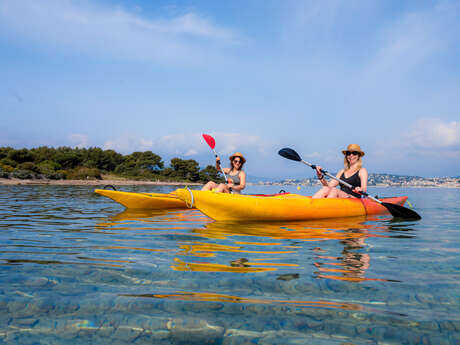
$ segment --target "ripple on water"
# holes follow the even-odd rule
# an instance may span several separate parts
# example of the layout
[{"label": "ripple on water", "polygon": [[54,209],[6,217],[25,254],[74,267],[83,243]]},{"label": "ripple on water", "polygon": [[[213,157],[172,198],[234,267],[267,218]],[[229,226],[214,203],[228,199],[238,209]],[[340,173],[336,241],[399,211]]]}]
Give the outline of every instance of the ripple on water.
[{"label": "ripple on water", "polygon": [[[460,327],[458,270],[459,250],[458,230],[460,222],[458,209],[450,206],[460,201],[459,191],[445,191],[450,207],[445,206],[437,191],[409,191],[411,199],[420,199],[422,222],[393,221],[388,218],[301,222],[285,224],[236,224],[213,222],[195,210],[154,211],[127,211],[112,201],[95,195],[90,187],[56,187],[50,186],[6,188],[0,187],[0,342],[28,344],[38,343],[81,344],[93,343],[224,344],[256,343],[263,344],[334,344],[419,343],[453,344],[459,342]],[[171,188],[147,190],[168,192]]]}]

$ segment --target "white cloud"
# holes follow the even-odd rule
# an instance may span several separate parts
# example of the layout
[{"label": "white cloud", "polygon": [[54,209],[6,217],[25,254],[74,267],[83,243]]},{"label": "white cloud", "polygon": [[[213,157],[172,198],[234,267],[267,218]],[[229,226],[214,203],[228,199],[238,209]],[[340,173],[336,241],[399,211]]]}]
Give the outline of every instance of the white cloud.
[{"label": "white cloud", "polygon": [[151,149],[153,146],[153,141],[151,140],[140,139],[139,144],[139,146],[142,151],[151,150]]},{"label": "white cloud", "polygon": [[255,151],[261,153],[265,152],[267,145],[261,138],[257,136],[241,134],[237,133],[215,133],[216,145],[216,149],[219,148],[219,153],[229,155],[237,151]]},{"label": "white cloud", "polygon": [[152,150],[153,143],[151,140],[147,140],[142,138],[139,138],[134,135],[119,135],[116,139],[112,139],[107,141],[103,144],[103,149],[106,150],[110,149],[124,154],[129,154],[136,151],[143,151]]},{"label": "white cloud", "polygon": [[169,19],[155,19],[143,17],[120,7],[97,7],[89,2],[66,0],[20,0],[5,0],[0,3],[0,27],[25,39],[42,45],[80,52],[91,55],[100,55],[115,58],[149,61],[171,62],[176,61],[200,61],[207,53],[202,44],[208,40],[224,44],[233,44],[239,41],[239,36],[231,30],[214,24],[209,20],[195,13],[188,13]]},{"label": "white cloud", "polygon": [[417,148],[438,150],[441,149],[460,149],[460,121],[444,122],[436,118],[424,118],[417,121],[413,129],[409,132],[408,136],[409,142],[413,147]]},{"label": "white cloud", "polygon": [[69,136],[69,140],[72,144],[72,147],[83,148],[88,147],[89,145],[89,139],[87,135],[81,134],[72,134]]},{"label": "white cloud", "polygon": [[[154,140],[154,147],[161,151],[171,154],[178,154],[186,156],[192,156],[210,151],[211,149],[204,140],[201,134],[196,133],[192,134],[179,134],[164,136]],[[243,151],[247,150],[252,152],[256,151],[260,152],[264,152],[264,148],[267,145],[262,141],[260,137],[234,133],[212,133],[211,136],[215,138],[216,143],[215,150],[220,155],[229,155],[237,151]]]},{"label": "white cloud", "polygon": [[[105,142],[103,146],[104,149],[112,149],[124,153],[130,153],[136,151],[140,151],[151,150],[156,153],[160,154],[175,155],[189,157],[201,154],[205,154],[211,150],[199,133],[192,133],[190,134],[178,134],[168,135],[157,138],[146,139],[144,138],[138,138],[134,135],[128,135],[120,136],[115,139],[111,139]],[[216,142],[215,150],[220,155],[229,155],[237,151],[263,153],[267,151],[268,145],[260,137],[233,133],[212,133],[211,135],[215,138]]]}]

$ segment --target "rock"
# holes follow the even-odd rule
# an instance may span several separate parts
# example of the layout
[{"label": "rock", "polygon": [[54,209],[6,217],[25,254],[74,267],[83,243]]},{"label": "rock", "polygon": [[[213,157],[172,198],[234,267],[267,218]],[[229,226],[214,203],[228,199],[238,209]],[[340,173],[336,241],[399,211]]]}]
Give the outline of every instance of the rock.
[{"label": "rock", "polygon": [[22,318],[18,319],[14,319],[11,323],[17,325],[32,327],[37,324],[39,320],[35,318]]},{"label": "rock", "polygon": [[277,279],[278,280],[282,280],[287,281],[295,279],[297,279],[299,278],[299,274],[295,273],[297,274],[283,274],[278,276]]},{"label": "rock", "polygon": [[121,325],[116,329],[112,335],[112,339],[120,340],[126,343],[128,343],[132,342],[140,335],[144,332],[144,329],[139,327],[133,327],[125,325]]},{"label": "rock", "polygon": [[201,344],[215,344],[219,343],[224,331],[223,327],[211,325],[205,320],[195,319],[174,319],[167,322],[167,327],[170,331],[173,341],[178,344],[188,344],[192,343]]}]

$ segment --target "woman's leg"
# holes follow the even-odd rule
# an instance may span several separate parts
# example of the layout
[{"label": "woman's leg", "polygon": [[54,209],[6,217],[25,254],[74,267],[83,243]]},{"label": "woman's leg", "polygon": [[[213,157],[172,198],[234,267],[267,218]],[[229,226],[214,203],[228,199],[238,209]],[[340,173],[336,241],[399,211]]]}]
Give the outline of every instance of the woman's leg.
[{"label": "woman's leg", "polygon": [[353,196],[341,190],[337,189],[336,196],[334,197],[341,198],[352,198]]},{"label": "woman's leg", "polygon": [[216,189],[215,191],[218,192],[230,193],[230,191],[227,184],[219,184]]},{"label": "woman's leg", "polygon": [[201,190],[203,191],[207,191],[211,190],[215,188],[217,188],[218,185],[214,182],[212,181],[210,181],[204,185]]},{"label": "woman's leg", "polygon": [[352,197],[352,196],[341,190],[334,187],[333,188],[326,186],[324,186],[324,187],[314,194],[312,198],[348,198]]},{"label": "woman's leg", "polygon": [[327,198],[348,198],[352,197],[351,195],[339,189],[335,188],[328,194]]},{"label": "woman's leg", "polygon": [[328,197],[328,196],[334,188],[328,187],[329,186],[324,186],[317,192],[311,197],[314,198],[324,198]]},{"label": "woman's leg", "polygon": [[330,193],[325,197],[329,198],[337,198],[338,196],[338,192],[340,191],[336,188],[332,188],[334,189],[331,189]]}]

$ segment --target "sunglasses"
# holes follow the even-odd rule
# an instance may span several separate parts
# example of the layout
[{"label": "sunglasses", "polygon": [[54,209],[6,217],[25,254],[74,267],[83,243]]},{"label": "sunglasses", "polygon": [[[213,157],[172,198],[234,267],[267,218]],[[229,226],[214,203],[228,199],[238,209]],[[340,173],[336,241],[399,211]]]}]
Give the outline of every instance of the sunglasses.
[{"label": "sunglasses", "polygon": [[352,155],[356,155],[360,156],[361,154],[360,152],[356,151],[346,151],[345,154],[346,152],[346,156]]},{"label": "sunglasses", "polygon": [[234,159],[233,162],[236,163],[241,163],[241,160],[238,159]]}]

